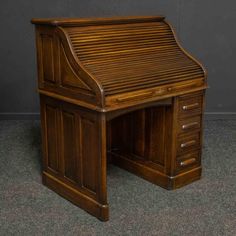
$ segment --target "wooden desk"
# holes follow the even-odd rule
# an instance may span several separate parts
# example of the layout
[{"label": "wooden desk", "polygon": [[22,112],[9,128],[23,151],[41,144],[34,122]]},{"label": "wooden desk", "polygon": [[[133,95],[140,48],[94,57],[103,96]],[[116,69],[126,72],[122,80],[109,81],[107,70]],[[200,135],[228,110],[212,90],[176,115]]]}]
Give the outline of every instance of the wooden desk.
[{"label": "wooden desk", "polygon": [[164,17],[126,17],[124,18],[75,19],[33,19],[32,23],[36,25],[36,36],[38,71],[38,82],[41,106],[41,113],[43,148],[43,183],[64,197],[87,211],[101,220],[105,221],[109,219],[107,197],[106,171],[107,160],[155,184],[167,189],[175,189],[199,179],[201,175],[202,124],[203,120],[204,95],[206,87],[206,73],[201,64],[194,59],[182,49],[177,40],[170,25],[165,21]]}]

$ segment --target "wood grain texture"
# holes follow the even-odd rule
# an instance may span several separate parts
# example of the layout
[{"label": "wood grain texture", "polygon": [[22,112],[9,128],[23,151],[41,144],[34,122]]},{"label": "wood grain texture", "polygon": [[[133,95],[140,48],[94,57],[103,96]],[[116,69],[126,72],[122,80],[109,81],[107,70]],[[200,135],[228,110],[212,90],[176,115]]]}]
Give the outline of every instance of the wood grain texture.
[{"label": "wood grain texture", "polygon": [[[36,30],[38,53],[39,69],[40,85],[40,89],[49,90],[54,93],[54,96],[61,95],[68,98],[75,98],[84,102],[80,104],[89,108],[93,104],[95,110],[108,110],[117,107],[131,106],[151,99],[155,100],[159,98],[163,95],[167,97],[178,95],[186,91],[185,86],[196,90],[200,90],[206,88],[206,72],[200,63],[188,54],[180,45],[169,23],[165,22],[164,17],[125,17],[119,18],[77,19],[33,19],[32,23],[36,24]],[[47,83],[47,81],[42,75],[43,71],[42,58],[46,58],[51,61],[50,50],[43,50],[42,39],[45,35],[51,39],[53,46],[53,58],[54,68],[46,69],[46,73],[54,73],[56,81],[59,69],[62,68],[62,72],[69,70],[62,67],[65,63],[59,64],[60,57],[60,51],[63,50],[65,55],[64,60],[68,61],[75,76],[74,77],[64,73],[66,82],[63,87],[60,81],[54,85]],[[88,92],[84,87],[88,87]],[[84,90],[78,89],[82,87]]]},{"label": "wood grain texture", "polygon": [[[103,140],[101,129],[104,129],[101,123],[101,115],[95,112],[90,112],[77,106],[47,97],[41,95],[41,109],[44,149],[44,159],[45,164],[44,168],[44,172],[49,174],[43,177],[48,178],[52,181],[51,177],[59,179],[59,184],[54,181],[56,185],[60,184],[68,186],[69,189],[65,189],[65,192],[60,189],[57,192],[67,197],[68,192],[71,188],[80,193],[79,194],[78,199],[73,199],[72,201],[79,205],[80,197],[84,196],[92,205],[95,201],[97,206],[100,206],[101,211],[96,217],[107,219],[108,215],[108,209],[106,197],[106,156],[104,153],[104,145],[99,144],[101,140]],[[86,206],[80,206],[86,210]],[[54,188],[56,186],[51,186],[52,182],[51,182],[50,187]],[[102,192],[100,188],[104,189]],[[104,210],[102,209],[106,206]]]},{"label": "wood grain texture", "polygon": [[101,26],[76,27],[66,28],[66,31],[69,36],[74,51],[84,66],[101,84],[104,90],[106,96],[148,88],[172,82],[184,81],[184,80],[204,78],[204,72],[201,67],[185,54],[178,46],[170,28],[163,20],[159,22],[153,22],[134,24],[135,23],[112,26],[109,25]]},{"label": "wood grain texture", "polygon": [[35,18],[31,20],[31,23],[40,25],[44,25],[65,26],[79,26],[98,25],[121,24],[124,24],[132,22],[134,23],[145,22],[151,22],[160,21],[164,19],[166,17],[162,16],[132,16],[126,17],[128,16],[122,16],[124,17],[96,18],[51,18],[45,19],[39,18]]},{"label": "wood grain texture", "polygon": [[36,37],[38,76],[38,85],[40,96],[42,131],[43,159],[43,183],[67,199],[101,220],[105,221],[109,220],[109,208],[107,200],[107,156],[109,162],[119,166],[145,179],[166,189],[176,189],[201,178],[201,153],[203,141],[202,135],[203,125],[203,115],[205,100],[205,91],[207,87],[206,72],[200,63],[186,52],[179,43],[170,24],[161,16],[149,17],[128,17],[79,19],[33,19],[31,23],[36,24]]}]

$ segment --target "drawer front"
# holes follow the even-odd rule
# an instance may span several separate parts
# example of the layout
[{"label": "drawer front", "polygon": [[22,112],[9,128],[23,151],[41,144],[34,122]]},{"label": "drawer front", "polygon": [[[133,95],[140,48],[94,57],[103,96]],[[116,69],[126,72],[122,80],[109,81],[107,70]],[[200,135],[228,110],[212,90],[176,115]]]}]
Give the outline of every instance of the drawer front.
[{"label": "drawer front", "polygon": [[180,118],[200,114],[202,113],[202,108],[203,96],[200,94],[195,94],[197,95],[193,95],[185,97],[180,97],[179,101],[179,105],[178,114]]},{"label": "drawer front", "polygon": [[200,147],[200,132],[194,132],[194,133],[189,135],[179,136],[177,142],[177,155],[182,155],[182,154],[195,149],[199,149]]},{"label": "drawer front", "polygon": [[186,118],[182,120],[179,120],[178,125],[177,131],[178,133],[179,134],[191,132],[195,130],[199,130],[201,127],[201,115],[197,116],[195,116],[190,118]]},{"label": "drawer front", "polygon": [[176,164],[176,171],[177,173],[182,171],[186,171],[186,169],[190,169],[196,167],[200,165],[200,151],[197,150],[190,153],[177,157]]},{"label": "drawer front", "polygon": [[[152,88],[134,91],[121,94],[117,94],[109,96],[106,97],[106,99],[105,103],[107,107],[116,106],[123,106],[128,103],[136,103],[142,101],[140,100],[151,101],[156,100],[162,98],[169,98],[174,96],[187,90],[188,91],[194,89],[200,88],[204,88],[205,86],[205,82],[203,78],[195,80],[197,79],[180,83],[174,83],[170,85],[160,85],[156,87]],[[182,99],[183,98],[187,95],[184,95],[179,98]]]}]

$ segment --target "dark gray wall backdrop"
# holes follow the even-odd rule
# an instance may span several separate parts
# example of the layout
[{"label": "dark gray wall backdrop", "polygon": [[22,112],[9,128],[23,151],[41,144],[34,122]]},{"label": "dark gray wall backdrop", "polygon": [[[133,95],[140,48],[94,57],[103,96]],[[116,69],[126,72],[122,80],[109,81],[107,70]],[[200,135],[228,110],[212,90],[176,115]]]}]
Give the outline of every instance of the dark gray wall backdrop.
[{"label": "dark gray wall backdrop", "polygon": [[224,1],[220,0],[174,0],[84,0],[49,0],[12,0],[1,2],[0,13],[0,31],[1,29],[0,41],[0,117],[10,117],[35,115],[39,113],[39,102],[36,90],[37,86],[37,78],[35,52],[34,28],[30,23],[31,18],[36,17],[97,17],[114,16],[137,15],[165,15],[168,21],[172,23],[184,48],[187,50],[204,64],[208,71],[208,80],[210,88],[207,92],[207,105],[206,109],[208,113],[217,114],[236,114],[236,66],[235,62],[236,44],[236,28],[234,24],[236,21],[236,2],[233,0]]}]

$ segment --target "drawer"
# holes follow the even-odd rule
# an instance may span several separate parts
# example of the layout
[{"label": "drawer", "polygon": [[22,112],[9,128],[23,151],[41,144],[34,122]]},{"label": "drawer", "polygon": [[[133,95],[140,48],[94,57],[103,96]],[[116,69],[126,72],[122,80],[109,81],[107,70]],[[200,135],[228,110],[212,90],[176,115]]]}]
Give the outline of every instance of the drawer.
[{"label": "drawer", "polygon": [[176,164],[176,172],[179,172],[199,166],[201,161],[200,160],[200,151],[197,150],[190,153],[177,157]]},{"label": "drawer", "polygon": [[192,134],[179,136],[177,142],[177,155],[182,155],[182,154],[195,149],[199,149],[200,147],[200,132],[196,132]]},{"label": "drawer", "polygon": [[179,120],[177,130],[178,134],[191,132],[192,131],[197,130],[201,128],[201,115],[197,116],[191,117],[190,118],[186,118],[182,120]]},{"label": "drawer", "polygon": [[191,116],[199,114],[203,113],[202,112],[202,108],[203,96],[200,94],[195,94],[197,95],[192,94],[191,96],[181,97],[179,99],[179,103],[178,114],[180,118],[182,117]]},{"label": "drawer", "polygon": [[[179,83],[173,83],[170,85],[160,85],[156,87],[145,89],[140,89],[136,91],[132,91],[124,93],[122,93],[106,96],[105,103],[107,107],[115,106],[126,106],[128,102],[129,103],[139,103],[142,101],[155,101],[161,99],[169,98],[175,96],[179,93],[183,93],[183,92],[201,87],[201,88],[205,86],[205,80],[206,79],[202,78],[201,79],[197,79],[193,81],[188,81]],[[184,95],[180,96],[180,100],[185,99],[186,96],[190,97],[192,94],[190,95]]]}]

